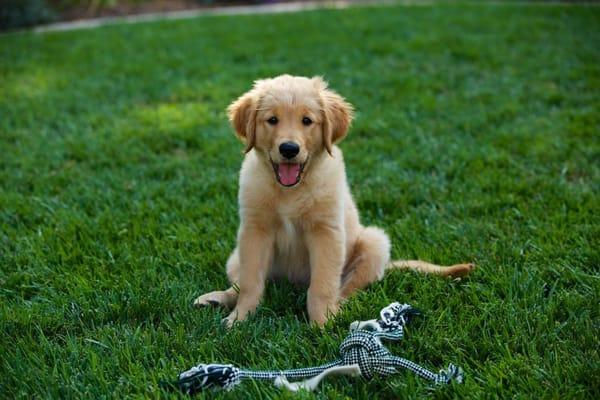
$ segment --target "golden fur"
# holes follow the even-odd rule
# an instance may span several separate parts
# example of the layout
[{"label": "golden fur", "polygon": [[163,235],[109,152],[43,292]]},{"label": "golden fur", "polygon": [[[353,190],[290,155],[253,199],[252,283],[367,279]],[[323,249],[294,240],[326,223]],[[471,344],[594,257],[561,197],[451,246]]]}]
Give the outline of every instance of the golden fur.
[{"label": "golden fur", "polygon": [[[240,224],[236,248],[229,258],[226,269],[232,287],[224,291],[211,292],[197,298],[194,305],[221,305],[234,309],[226,319],[227,325],[243,320],[256,309],[262,296],[266,279],[286,278],[294,282],[308,284],[307,305],[310,320],[322,325],[336,312],[341,301],[356,291],[381,278],[388,267],[409,268],[451,277],[466,275],[473,268],[473,264],[461,264],[450,267],[442,267],[419,261],[390,261],[390,240],[380,228],[362,226],[347,183],[342,152],[336,145],[346,134],[353,118],[352,106],[336,93],[319,77],[308,78],[283,75],[276,78],[256,81],[253,88],[230,105],[228,111],[230,120],[237,134],[247,147],[240,174],[239,197]],[[279,145],[291,141],[299,144],[299,152],[291,161],[282,157]],[[292,187],[283,187],[290,177],[296,179]],[[281,172],[290,167],[290,174],[286,179]]]}]

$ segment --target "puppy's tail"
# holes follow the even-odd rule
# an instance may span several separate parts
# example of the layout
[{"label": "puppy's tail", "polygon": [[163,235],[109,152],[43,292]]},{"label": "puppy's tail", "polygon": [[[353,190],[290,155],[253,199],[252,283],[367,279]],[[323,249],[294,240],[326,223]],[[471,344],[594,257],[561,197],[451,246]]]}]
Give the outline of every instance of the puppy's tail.
[{"label": "puppy's tail", "polygon": [[438,275],[444,277],[457,278],[467,276],[475,267],[475,265],[471,263],[463,264],[458,264],[451,266],[441,266],[418,260],[395,260],[390,262],[389,262],[386,269],[396,268],[403,269],[408,269],[424,273]]}]

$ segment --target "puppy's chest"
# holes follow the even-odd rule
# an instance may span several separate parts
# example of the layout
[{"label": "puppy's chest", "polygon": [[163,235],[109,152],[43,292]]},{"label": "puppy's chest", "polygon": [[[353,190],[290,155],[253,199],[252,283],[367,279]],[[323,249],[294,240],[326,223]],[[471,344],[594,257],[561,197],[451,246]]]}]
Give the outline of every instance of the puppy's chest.
[{"label": "puppy's chest", "polygon": [[281,216],[276,234],[275,242],[277,247],[276,249],[279,254],[283,256],[300,251],[305,248],[304,243],[304,230],[302,226],[302,222],[300,218],[292,218],[284,216]]},{"label": "puppy's chest", "polygon": [[279,202],[273,211],[277,214],[278,227],[276,235],[276,241],[278,249],[280,253],[292,253],[301,250],[304,245],[304,224],[306,221],[306,215],[310,213],[310,209],[312,206],[312,200],[306,196],[300,196],[291,198]]},{"label": "puppy's chest", "polygon": [[297,283],[306,283],[310,276],[309,256],[304,239],[304,232],[301,220],[284,217],[281,217],[280,223],[276,232],[274,257],[271,272],[272,278],[286,278],[291,281]]}]

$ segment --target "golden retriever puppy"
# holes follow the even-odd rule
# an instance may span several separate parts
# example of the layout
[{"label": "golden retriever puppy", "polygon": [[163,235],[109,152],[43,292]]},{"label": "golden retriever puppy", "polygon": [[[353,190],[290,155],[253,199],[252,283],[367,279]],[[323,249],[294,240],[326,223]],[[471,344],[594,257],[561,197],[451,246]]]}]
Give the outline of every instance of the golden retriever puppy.
[{"label": "golden retriever puppy", "polygon": [[195,306],[220,305],[233,310],[224,322],[230,327],[234,321],[242,321],[255,310],[261,299],[267,279],[287,278],[294,283],[308,284],[307,307],[310,320],[321,326],[337,311],[340,303],[354,292],[382,278],[387,268],[408,268],[452,277],[466,275],[473,268],[473,264],[460,264],[449,267],[442,267],[421,261],[390,261],[390,239],[380,228],[362,226],[347,182],[342,152],[336,145],[347,133],[353,117],[353,107],[334,91],[319,77],[309,78],[284,75],[276,78],[256,81],[253,88],[230,105],[228,109],[229,118],[238,136],[246,144],[245,157],[240,171],[239,192],[240,225],[237,238],[237,246],[228,259],[226,269],[232,287],[224,291],[213,291],[195,299]]}]

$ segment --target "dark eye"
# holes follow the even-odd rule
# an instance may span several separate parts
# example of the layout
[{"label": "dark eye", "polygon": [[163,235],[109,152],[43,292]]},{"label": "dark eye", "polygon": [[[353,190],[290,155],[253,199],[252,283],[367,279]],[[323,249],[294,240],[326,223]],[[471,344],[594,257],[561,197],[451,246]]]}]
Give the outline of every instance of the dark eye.
[{"label": "dark eye", "polygon": [[279,122],[278,121],[277,117],[273,116],[274,117],[270,117],[267,121],[270,125],[275,125]]},{"label": "dark eye", "polygon": [[309,118],[308,117],[304,117],[302,120],[303,125],[307,126],[311,125],[313,121]]}]

